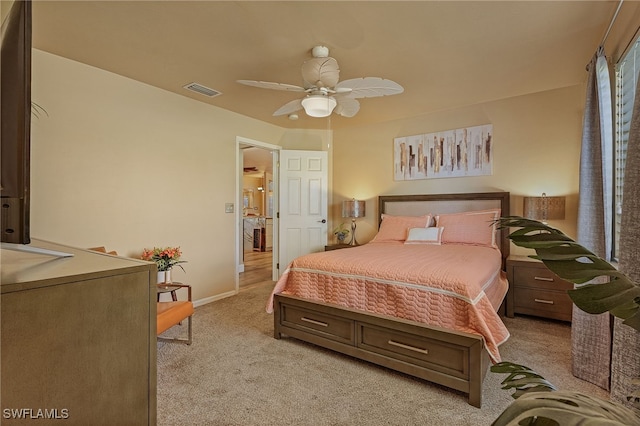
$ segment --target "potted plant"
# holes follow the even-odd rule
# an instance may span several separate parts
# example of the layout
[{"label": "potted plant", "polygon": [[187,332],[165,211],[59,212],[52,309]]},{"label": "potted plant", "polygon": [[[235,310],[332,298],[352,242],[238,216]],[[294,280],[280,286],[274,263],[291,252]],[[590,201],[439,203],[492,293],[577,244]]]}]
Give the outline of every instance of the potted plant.
[{"label": "potted plant", "polygon": [[[640,285],[632,281],[612,265],[577,243],[560,231],[541,222],[514,216],[499,218],[498,223],[501,228],[519,228],[508,236],[518,246],[534,249],[537,253],[533,257],[542,261],[550,270],[563,279],[578,284],[584,284],[568,292],[574,304],[587,313],[596,314],[607,312],[624,320],[623,324],[640,331]],[[517,425],[536,425],[541,426],[591,424],[624,425],[640,425],[640,417],[631,409],[621,404],[575,392],[559,391],[548,381],[528,367],[508,362],[502,362],[491,367],[492,372],[505,373],[509,375],[502,383],[504,389],[516,389],[512,396],[516,399],[492,424],[498,426]],[[585,284],[594,279],[602,276],[609,276],[609,282],[603,284]],[[636,392],[627,398],[637,406],[640,399],[640,392]]]}]

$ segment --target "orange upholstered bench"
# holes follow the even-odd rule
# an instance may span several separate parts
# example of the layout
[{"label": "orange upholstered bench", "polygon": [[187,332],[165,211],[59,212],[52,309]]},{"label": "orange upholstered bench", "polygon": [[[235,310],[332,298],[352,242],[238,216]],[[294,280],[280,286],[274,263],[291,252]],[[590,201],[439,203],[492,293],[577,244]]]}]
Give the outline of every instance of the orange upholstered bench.
[{"label": "orange upholstered bench", "polygon": [[174,338],[158,337],[158,340],[170,342],[175,342],[184,343],[188,345],[192,344],[192,317],[194,310],[191,294],[191,285],[173,283],[172,285],[188,288],[188,300],[184,301],[157,302],[157,335],[160,336],[163,332],[187,319],[188,323],[187,338]]}]

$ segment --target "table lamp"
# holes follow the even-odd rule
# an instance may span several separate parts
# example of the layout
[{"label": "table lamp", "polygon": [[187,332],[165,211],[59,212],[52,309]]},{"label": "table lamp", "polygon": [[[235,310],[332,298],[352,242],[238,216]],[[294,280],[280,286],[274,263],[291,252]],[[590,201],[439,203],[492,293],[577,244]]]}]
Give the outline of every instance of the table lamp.
[{"label": "table lamp", "polygon": [[549,197],[543,192],[541,197],[524,197],[523,212],[523,216],[530,219],[539,220],[546,224],[547,220],[565,220],[565,197]]},{"label": "table lamp", "polygon": [[365,201],[357,200],[353,199],[343,201],[342,206],[342,218],[352,218],[351,231],[351,241],[347,244],[354,246],[359,245],[356,240],[355,236],[356,226],[355,222],[356,218],[365,217]]}]

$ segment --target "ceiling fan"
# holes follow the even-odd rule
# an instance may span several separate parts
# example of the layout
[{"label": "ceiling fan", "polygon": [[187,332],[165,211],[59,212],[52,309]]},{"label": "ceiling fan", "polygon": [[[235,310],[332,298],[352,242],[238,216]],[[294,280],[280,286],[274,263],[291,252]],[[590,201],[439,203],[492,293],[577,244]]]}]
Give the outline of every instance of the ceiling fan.
[{"label": "ceiling fan", "polygon": [[273,116],[288,115],[303,109],[311,117],[328,117],[332,112],[345,117],[352,117],[361,109],[357,98],[376,97],[403,93],[404,89],[396,82],[378,77],[369,77],[350,79],[339,82],[339,69],[337,61],[329,56],[329,49],[324,46],[317,46],[312,49],[312,58],[303,63],[302,68],[303,86],[280,83],[248,80],[237,80],[237,82],[245,85],[262,88],[307,93],[304,98],[294,100],[287,103],[274,112]]}]

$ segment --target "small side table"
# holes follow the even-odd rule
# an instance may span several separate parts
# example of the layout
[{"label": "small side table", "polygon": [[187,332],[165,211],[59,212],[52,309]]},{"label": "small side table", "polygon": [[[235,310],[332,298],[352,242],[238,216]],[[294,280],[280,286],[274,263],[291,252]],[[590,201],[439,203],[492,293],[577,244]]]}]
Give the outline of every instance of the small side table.
[{"label": "small side table", "polygon": [[514,314],[519,314],[531,315],[571,322],[573,302],[566,292],[574,287],[572,283],[565,281],[546,268],[543,262],[524,256],[511,255],[507,260],[507,271],[509,286],[507,297],[507,317],[514,317]]},{"label": "small side table", "polygon": [[170,292],[173,301],[177,301],[176,291],[181,288],[182,283],[178,282],[172,283],[161,283],[157,284],[157,301],[160,301],[160,294]]},{"label": "small side table", "polygon": [[332,245],[325,245],[324,251],[328,251],[340,249],[357,247],[349,244],[334,244]]}]

